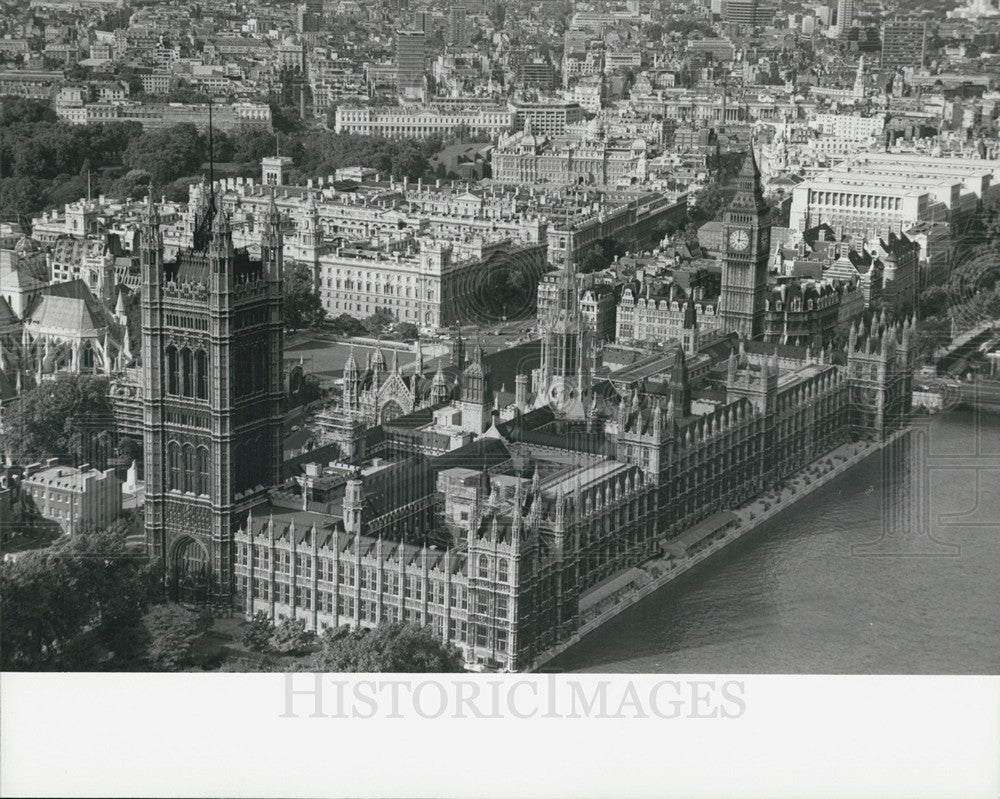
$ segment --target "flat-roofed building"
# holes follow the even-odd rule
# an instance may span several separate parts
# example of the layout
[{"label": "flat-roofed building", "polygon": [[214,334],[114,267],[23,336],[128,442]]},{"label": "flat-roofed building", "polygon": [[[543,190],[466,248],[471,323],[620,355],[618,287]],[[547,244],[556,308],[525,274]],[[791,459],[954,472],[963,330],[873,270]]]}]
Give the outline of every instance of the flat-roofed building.
[{"label": "flat-roofed building", "polygon": [[59,465],[57,459],[50,459],[43,468],[39,463],[30,467],[22,481],[22,489],[37,514],[58,524],[65,534],[72,535],[87,531],[104,529],[121,514],[121,484],[113,469],[101,471],[84,466],[79,468]]},{"label": "flat-roofed building", "polygon": [[390,138],[426,138],[454,133],[463,128],[474,134],[494,138],[512,129],[514,114],[510,109],[499,107],[464,109],[437,108],[432,106],[415,108],[338,106],[335,112],[335,132],[342,133],[383,136]]},{"label": "flat-roofed building", "polygon": [[882,64],[884,68],[894,68],[909,67],[920,68],[924,66],[926,55],[926,45],[927,23],[921,20],[895,20],[886,22],[883,27],[882,44]]}]

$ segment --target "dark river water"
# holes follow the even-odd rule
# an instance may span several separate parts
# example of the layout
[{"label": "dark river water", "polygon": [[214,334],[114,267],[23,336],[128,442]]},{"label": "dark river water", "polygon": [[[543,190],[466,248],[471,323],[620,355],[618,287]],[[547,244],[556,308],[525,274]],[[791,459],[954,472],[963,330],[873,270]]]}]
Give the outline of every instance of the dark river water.
[{"label": "dark river water", "polygon": [[958,411],[918,420],[913,433],[822,488],[767,523],[694,572],[630,608],[547,665],[569,671],[679,673],[885,673],[997,674],[1000,667],[1000,416]]}]

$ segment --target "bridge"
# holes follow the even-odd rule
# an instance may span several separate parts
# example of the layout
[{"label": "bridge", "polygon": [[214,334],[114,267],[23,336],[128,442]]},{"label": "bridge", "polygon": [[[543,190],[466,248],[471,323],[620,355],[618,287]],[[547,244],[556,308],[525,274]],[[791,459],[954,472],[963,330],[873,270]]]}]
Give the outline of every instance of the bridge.
[{"label": "bridge", "polygon": [[[1000,414],[1000,379],[976,377],[972,380],[964,382],[940,378],[932,378],[921,381],[924,385],[920,387],[915,386],[915,404],[932,404],[934,410],[946,410],[963,406]],[[917,397],[924,393],[924,403],[920,403]]]},{"label": "bridge", "polygon": [[982,322],[969,330],[955,337],[949,345],[936,353],[936,371],[939,376],[948,375],[955,376],[961,373],[968,366],[969,357],[982,346],[988,344],[997,334],[997,328],[1000,323],[991,320]]}]

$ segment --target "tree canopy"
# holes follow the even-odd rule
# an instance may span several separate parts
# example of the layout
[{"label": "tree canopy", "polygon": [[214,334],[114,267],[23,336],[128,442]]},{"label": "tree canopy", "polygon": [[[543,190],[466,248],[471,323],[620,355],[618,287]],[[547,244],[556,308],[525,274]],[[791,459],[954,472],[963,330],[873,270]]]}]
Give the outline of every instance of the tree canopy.
[{"label": "tree canopy", "polygon": [[103,531],[83,532],[43,550],[22,553],[0,567],[0,664],[4,670],[81,670],[134,667],[142,658],[141,616],[161,591],[158,565],[126,550],[127,522],[119,520]]},{"label": "tree canopy", "polygon": [[461,653],[453,644],[444,642],[428,629],[401,623],[384,623],[373,629],[349,630],[345,627],[326,631],[321,639],[321,649],[313,658],[313,669],[319,671],[358,672],[451,673],[463,671],[463,661]]},{"label": "tree canopy", "polygon": [[[202,174],[209,159],[208,132],[188,122],[164,128],[146,129],[134,121],[74,125],[57,118],[48,102],[6,97],[0,104],[0,218],[14,220],[32,215],[47,207],[72,201],[85,195],[89,171],[92,191],[116,197],[142,194],[150,182],[167,187],[170,199],[185,199],[189,179]],[[281,107],[274,108],[273,129],[281,131],[281,153],[291,156],[298,176],[327,175],[344,166],[372,167],[385,176],[415,179],[429,174],[428,158],[441,149],[441,139],[393,139],[304,128],[297,117],[286,119]],[[232,164],[236,174],[257,174],[259,159],[276,151],[275,134],[265,126],[244,126],[232,131],[214,130],[213,144],[215,162]],[[144,173],[127,179],[131,172]]]},{"label": "tree canopy", "polygon": [[86,457],[89,438],[104,433],[109,435],[115,430],[108,395],[108,379],[98,376],[65,373],[26,392],[5,414],[4,448],[14,461],[23,463],[42,460],[51,457],[68,457],[78,460]]},{"label": "tree canopy", "polygon": [[313,278],[308,266],[302,263],[286,266],[283,282],[284,299],[283,308],[284,321],[287,328],[292,331],[317,326],[324,320],[326,314],[313,282]]}]

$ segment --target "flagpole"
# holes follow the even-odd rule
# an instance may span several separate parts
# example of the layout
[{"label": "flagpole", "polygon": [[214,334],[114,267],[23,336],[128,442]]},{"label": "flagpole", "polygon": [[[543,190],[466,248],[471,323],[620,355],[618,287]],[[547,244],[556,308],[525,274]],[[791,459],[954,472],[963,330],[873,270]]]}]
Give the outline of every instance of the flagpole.
[{"label": "flagpole", "polygon": [[209,149],[210,185],[210,192],[213,206],[214,204],[214,150],[213,133],[212,98],[210,94],[208,100],[209,122]]}]

